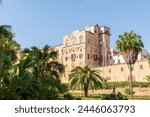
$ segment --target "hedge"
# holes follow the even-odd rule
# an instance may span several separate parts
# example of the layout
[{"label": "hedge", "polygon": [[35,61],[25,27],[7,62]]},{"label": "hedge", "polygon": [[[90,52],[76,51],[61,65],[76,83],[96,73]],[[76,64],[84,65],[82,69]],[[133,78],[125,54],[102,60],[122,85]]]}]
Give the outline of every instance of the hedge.
[{"label": "hedge", "polygon": [[[115,83],[116,88],[124,88],[130,86],[130,82],[128,81],[119,81],[115,82],[104,82],[103,85],[103,89],[113,89]],[[133,81],[133,87],[138,87],[142,88],[146,87],[150,87],[150,83],[148,82],[139,82]],[[69,90],[70,88],[69,89],[70,83],[64,83],[66,87],[68,87]],[[102,89],[98,87],[95,89],[99,90],[97,89]],[[75,90],[80,90],[80,88],[79,88]],[[91,89],[90,87],[89,89]]]}]

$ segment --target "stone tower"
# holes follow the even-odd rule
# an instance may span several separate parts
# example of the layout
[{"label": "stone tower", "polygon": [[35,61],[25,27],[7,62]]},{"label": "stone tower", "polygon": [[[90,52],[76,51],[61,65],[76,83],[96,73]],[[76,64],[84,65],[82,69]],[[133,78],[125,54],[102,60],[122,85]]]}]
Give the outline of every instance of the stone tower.
[{"label": "stone tower", "polygon": [[109,28],[105,27],[101,27],[98,25],[92,25],[94,26],[89,26],[82,30],[77,30],[69,34],[64,36],[63,44],[61,48],[62,48],[62,63],[64,64],[65,68],[64,80],[66,83],[68,79],[67,79],[71,70],[77,66],[85,66],[87,65],[91,67],[96,67],[109,65],[109,61],[110,57],[109,58],[110,44],[110,32]]},{"label": "stone tower", "polygon": [[105,26],[100,28],[102,29],[101,30],[99,35],[99,39],[100,41],[99,40],[100,48],[100,58],[101,62],[100,60],[100,66],[107,66],[111,63],[109,63],[110,59],[110,28],[109,28]]}]

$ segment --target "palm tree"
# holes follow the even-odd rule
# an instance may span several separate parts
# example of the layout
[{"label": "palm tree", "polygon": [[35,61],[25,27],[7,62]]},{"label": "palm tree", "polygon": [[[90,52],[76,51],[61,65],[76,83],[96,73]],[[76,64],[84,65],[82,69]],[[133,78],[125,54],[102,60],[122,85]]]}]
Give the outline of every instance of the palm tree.
[{"label": "palm tree", "polygon": [[150,75],[146,76],[147,77],[143,79],[147,80],[149,83],[150,81]]},{"label": "palm tree", "polygon": [[103,80],[101,76],[100,77],[99,72],[98,70],[94,70],[92,69],[88,66],[82,67],[78,66],[74,68],[71,72],[70,77],[69,75],[69,80],[71,84],[70,87],[74,89],[75,88],[81,88],[84,92],[85,97],[89,96],[88,95],[88,92],[89,88],[94,89],[100,87],[102,87],[102,80]]},{"label": "palm tree", "polygon": [[0,28],[0,79],[1,79],[0,81],[2,82],[6,81],[7,83],[7,77],[9,73],[10,69],[11,67],[12,69],[12,65],[15,61],[16,63],[17,57],[17,52],[19,51],[20,47],[20,46],[17,42],[12,39],[14,36],[14,35],[11,31],[11,26],[7,25],[1,25]]},{"label": "palm tree", "polygon": [[143,50],[142,49],[144,46],[141,40],[141,36],[136,34],[132,31],[130,32],[126,32],[122,35],[119,35],[119,40],[116,41],[116,45],[117,45],[116,47],[120,52],[123,56],[124,59],[129,66],[130,74],[130,83],[131,97],[133,100],[133,95],[132,80],[132,72],[131,65],[132,65],[136,62],[138,55],[139,52]]},{"label": "palm tree", "polygon": [[28,69],[29,70],[30,70],[33,76],[34,81],[38,84],[40,85],[39,98],[40,99],[57,99],[55,98],[59,95],[56,94],[63,93],[61,86],[62,86],[60,77],[61,75],[64,71],[64,66],[60,63],[57,61],[58,53],[51,48],[51,47],[47,45],[40,49],[38,48],[34,46],[35,47],[31,47],[31,49],[25,49],[23,53],[24,53],[24,56],[31,56],[30,63]]},{"label": "palm tree", "polygon": [[32,61],[31,59],[32,67],[32,71],[34,78],[35,76],[35,80],[37,83],[39,79],[40,81],[40,78],[50,78],[57,81],[60,81],[60,76],[64,71],[64,66],[58,62],[56,58],[58,57],[58,53],[55,51],[49,51],[50,47],[50,46],[47,45],[45,46],[41,49],[38,48],[34,46],[35,47],[31,47],[30,51],[29,49],[27,50],[28,49],[24,50],[32,55]]}]

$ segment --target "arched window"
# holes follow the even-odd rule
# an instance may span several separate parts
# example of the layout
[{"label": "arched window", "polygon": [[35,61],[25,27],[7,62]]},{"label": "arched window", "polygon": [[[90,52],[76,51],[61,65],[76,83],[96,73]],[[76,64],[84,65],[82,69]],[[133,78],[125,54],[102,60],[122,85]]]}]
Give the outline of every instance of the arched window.
[{"label": "arched window", "polygon": [[76,38],[74,37],[72,37],[71,41],[71,45],[75,45],[77,42],[76,43]]},{"label": "arched window", "polygon": [[65,60],[68,61],[68,57],[65,57]]},{"label": "arched window", "polygon": [[67,39],[65,42],[65,46],[69,46],[69,41]]},{"label": "arched window", "polygon": [[143,69],[143,65],[140,65],[140,69]]},{"label": "arched window", "polygon": [[79,58],[82,59],[83,58],[83,54],[79,54]]},{"label": "arched window", "polygon": [[79,43],[82,43],[83,41],[83,36],[81,34],[79,38]]}]

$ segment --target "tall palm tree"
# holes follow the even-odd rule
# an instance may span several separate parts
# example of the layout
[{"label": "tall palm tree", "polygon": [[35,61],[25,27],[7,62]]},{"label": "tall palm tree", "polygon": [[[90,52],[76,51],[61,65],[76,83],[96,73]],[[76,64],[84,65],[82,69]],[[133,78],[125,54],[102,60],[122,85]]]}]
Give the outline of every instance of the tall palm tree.
[{"label": "tall palm tree", "polygon": [[116,47],[120,52],[123,56],[124,59],[129,66],[130,74],[130,83],[131,97],[133,100],[133,95],[132,80],[132,72],[131,65],[135,63],[137,59],[138,55],[139,52],[143,50],[142,49],[144,46],[141,40],[141,36],[136,34],[132,31],[130,32],[126,32],[122,35],[119,35],[119,40],[116,41]]},{"label": "tall palm tree", "polygon": [[91,69],[89,66],[82,67],[78,66],[74,68],[71,72],[70,77],[69,75],[69,80],[71,84],[71,86],[70,84],[71,88],[81,88],[84,92],[85,97],[89,96],[88,95],[88,92],[89,88],[94,89],[100,87],[102,87],[102,77],[98,74],[100,74],[99,71]]}]

